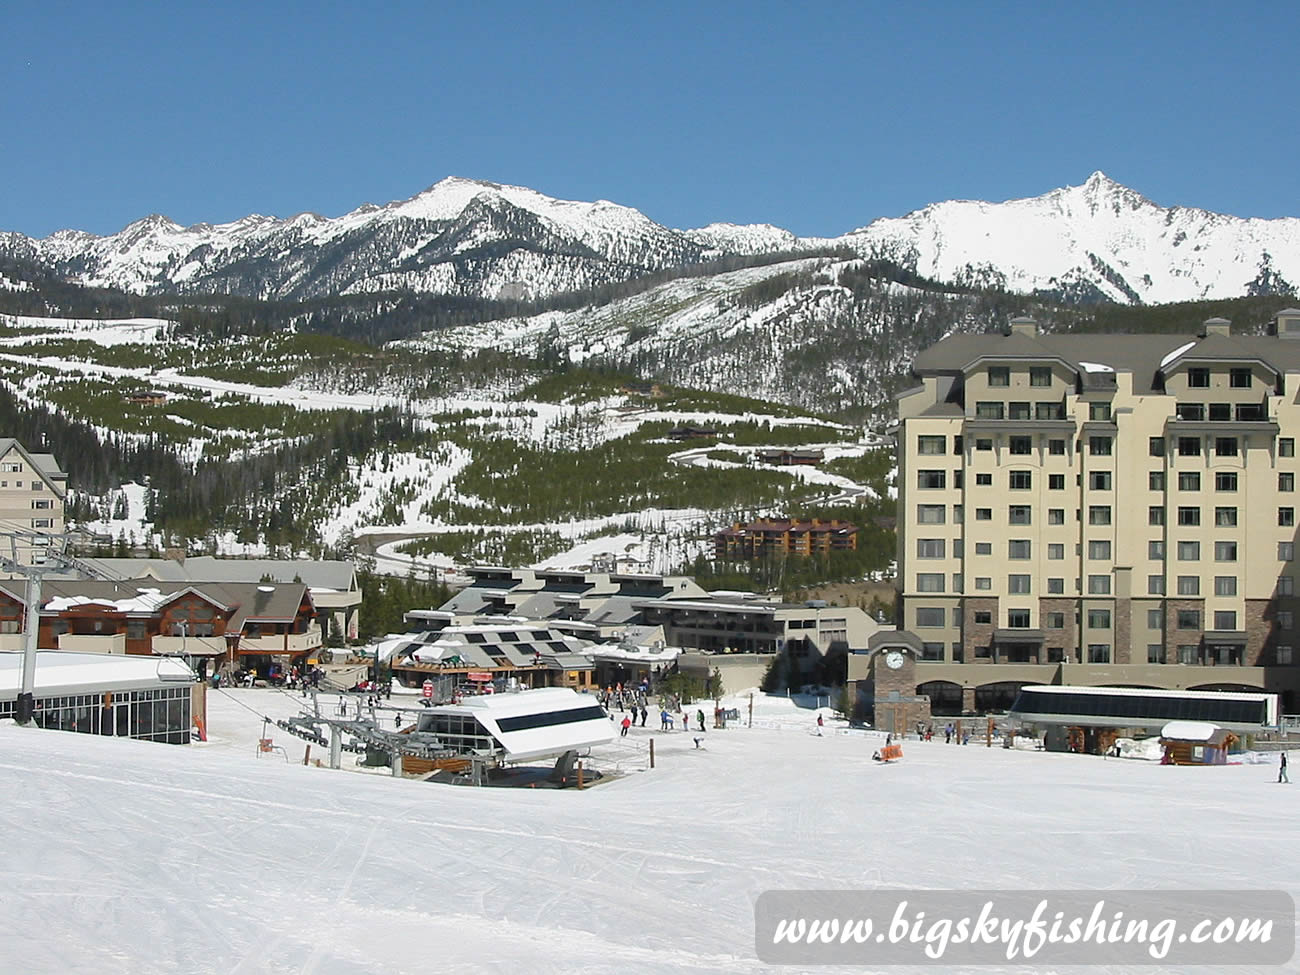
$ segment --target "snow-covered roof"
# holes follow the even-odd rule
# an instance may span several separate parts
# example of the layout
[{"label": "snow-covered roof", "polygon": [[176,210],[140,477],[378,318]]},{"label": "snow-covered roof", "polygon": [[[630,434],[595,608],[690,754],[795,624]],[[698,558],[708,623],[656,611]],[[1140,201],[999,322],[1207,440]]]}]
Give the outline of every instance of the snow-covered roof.
[{"label": "snow-covered roof", "polygon": [[569,688],[544,688],[519,692],[467,697],[459,704],[430,708],[424,714],[446,713],[472,715],[501,745],[508,761],[522,761],[538,759],[608,743],[613,739],[613,726],[606,712],[592,696],[579,694]]},{"label": "snow-covered roof", "polygon": [[1203,741],[1208,742],[1214,739],[1222,730],[1218,725],[1212,723],[1186,720],[1176,720],[1166,723],[1161,730],[1161,737],[1167,739],[1175,739],[1185,741]]},{"label": "snow-covered roof", "polygon": [[683,648],[670,646],[658,647],[639,645],[626,646],[617,644],[602,644],[588,648],[586,652],[595,660],[623,660],[654,663],[670,662],[683,652]]},{"label": "snow-covered roof", "polygon": [[[111,690],[148,689],[176,683],[192,682],[195,678],[191,669],[178,659],[129,655],[84,653],[41,649],[36,655],[34,691],[38,697],[77,694],[96,694]],[[15,700],[21,686],[23,654],[17,651],[0,652],[0,700]]]}]

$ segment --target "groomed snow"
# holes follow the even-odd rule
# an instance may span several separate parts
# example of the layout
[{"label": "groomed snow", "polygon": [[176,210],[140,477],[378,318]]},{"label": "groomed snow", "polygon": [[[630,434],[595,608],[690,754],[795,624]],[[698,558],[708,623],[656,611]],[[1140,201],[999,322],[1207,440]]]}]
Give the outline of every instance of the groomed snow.
[{"label": "groomed snow", "polygon": [[[882,767],[869,758],[882,739],[872,733],[840,733],[829,713],[826,737],[814,736],[814,712],[760,697],[753,729],[708,730],[698,751],[690,734],[638,728],[598,754],[593,764],[624,769],[624,779],[582,792],[458,788],[301,766],[303,743],[271,728],[279,752],[255,758],[261,712],[292,713],[295,701],[273,690],[211,695],[212,743],[188,748],[0,726],[0,788],[6,808],[6,863],[0,953],[27,971],[73,973],[307,972],[321,974],[464,972],[768,973],[753,954],[753,903],[763,890],[797,888],[1192,888],[1300,891],[1293,862],[1298,793],[1276,786],[1273,766],[1166,767],[1150,762],[905,741],[903,761]],[[649,738],[656,740],[657,769],[644,770]],[[1033,972],[1024,964],[978,971]],[[934,972],[933,966],[886,971]]]}]

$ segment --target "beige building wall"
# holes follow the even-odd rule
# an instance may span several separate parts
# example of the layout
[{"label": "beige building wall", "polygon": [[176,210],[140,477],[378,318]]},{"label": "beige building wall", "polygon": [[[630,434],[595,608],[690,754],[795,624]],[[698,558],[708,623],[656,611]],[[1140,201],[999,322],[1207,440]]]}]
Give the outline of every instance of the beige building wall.
[{"label": "beige building wall", "polygon": [[[31,456],[12,439],[0,455],[0,535],[11,532],[59,535],[64,531],[64,484],[61,472],[55,478],[49,470],[38,465]],[[19,561],[31,562],[42,547],[26,539],[18,542],[17,555]],[[15,550],[7,538],[0,540],[0,555],[14,558]]]}]

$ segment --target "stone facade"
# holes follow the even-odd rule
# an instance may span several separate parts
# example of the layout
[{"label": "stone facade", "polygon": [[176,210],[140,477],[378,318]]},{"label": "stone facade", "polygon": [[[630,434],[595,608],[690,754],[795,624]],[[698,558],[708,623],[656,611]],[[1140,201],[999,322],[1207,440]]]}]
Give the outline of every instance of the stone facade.
[{"label": "stone facade", "polygon": [[[1077,617],[1079,605],[1077,599],[1054,597],[1040,599],[1039,603],[1040,619],[1044,621],[1044,637],[1043,652],[1039,662],[1049,662],[1049,649],[1061,646],[1065,661],[1077,660],[1078,648]],[[1046,629],[1048,614],[1059,613],[1064,617],[1064,630]]]},{"label": "stone facade", "polygon": [[[997,597],[968,597],[963,600],[963,644],[966,663],[991,663],[993,637],[999,610]],[[986,623],[975,622],[977,612],[988,612],[990,622]]]}]

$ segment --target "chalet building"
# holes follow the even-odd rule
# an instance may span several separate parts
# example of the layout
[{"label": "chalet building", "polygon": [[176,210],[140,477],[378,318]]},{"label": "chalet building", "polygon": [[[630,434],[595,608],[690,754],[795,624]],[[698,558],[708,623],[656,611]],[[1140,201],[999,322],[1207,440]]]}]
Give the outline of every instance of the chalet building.
[{"label": "chalet building", "polygon": [[680,425],[669,430],[667,435],[670,439],[681,441],[693,439],[701,439],[716,438],[718,434],[717,430],[713,428],[690,425]]},{"label": "chalet building", "polygon": [[[89,653],[142,655],[173,654],[210,658],[216,667],[224,662],[264,672],[274,661],[286,666],[305,659],[323,645],[311,595],[304,584],[172,583],[107,582],[90,580],[48,580],[43,584],[38,637],[38,647]],[[0,581],[0,649],[22,649],[26,589],[19,581]]]},{"label": "chalet building", "polygon": [[133,392],[126,397],[127,402],[134,405],[159,406],[167,404],[168,394],[165,390],[155,389],[145,389]]},{"label": "chalet building", "polygon": [[1300,308],[1279,311],[1268,335],[1234,335],[1228,320],[1210,319],[1193,334],[1042,334],[1031,319],[1013,319],[1001,334],[953,334],[916,356],[912,369],[915,385],[898,396],[898,626],[918,636],[917,686],[933,700],[935,714],[1009,707],[1023,685],[1050,684],[1276,692],[1288,712],[1300,708],[1300,659],[1297,655],[1297,475],[1296,436],[1300,429]]},{"label": "chalet building", "polygon": [[824,451],[813,449],[795,449],[784,448],[780,449],[766,449],[758,451],[756,455],[760,462],[772,466],[814,466],[821,463],[824,458]]},{"label": "chalet building", "polygon": [[[6,526],[5,530],[24,533],[57,535],[64,531],[64,506],[67,478],[52,454],[31,452],[14,438],[0,438],[0,523]],[[35,536],[29,541],[20,542],[17,549],[6,542],[0,545],[0,555],[28,564],[43,560],[39,550],[44,539]]]},{"label": "chalet building", "polygon": [[265,581],[281,584],[302,583],[308,587],[316,614],[316,622],[322,633],[328,636],[331,623],[345,640],[357,639],[362,596],[353,562],[337,560],[289,560],[222,558],[205,556],[187,558],[181,555],[177,558],[83,558],[81,562],[97,572],[101,578],[151,580],[166,583],[212,583],[253,584]]},{"label": "chalet building", "polygon": [[857,525],[840,519],[780,520],[763,519],[744,525],[736,523],[714,535],[715,557],[719,560],[754,559],[774,555],[793,555],[806,556],[823,555],[832,551],[853,551],[857,545]]}]

